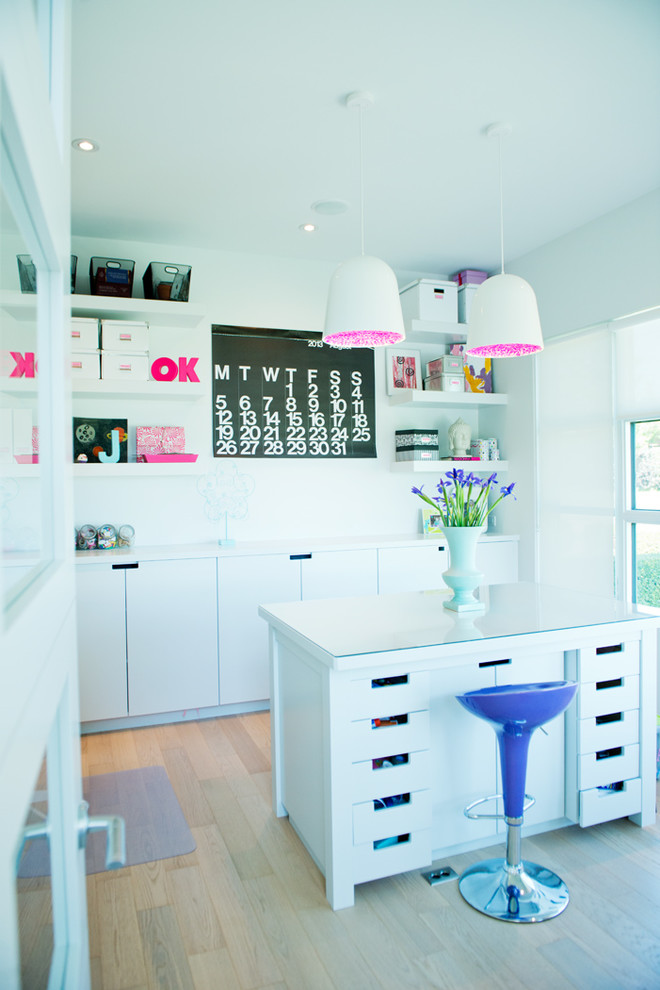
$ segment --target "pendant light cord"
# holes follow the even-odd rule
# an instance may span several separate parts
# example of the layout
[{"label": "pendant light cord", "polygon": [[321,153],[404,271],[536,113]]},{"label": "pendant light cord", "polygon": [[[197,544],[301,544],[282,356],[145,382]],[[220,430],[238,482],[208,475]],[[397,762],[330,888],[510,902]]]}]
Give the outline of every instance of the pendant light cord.
[{"label": "pendant light cord", "polygon": [[364,145],[363,122],[364,109],[361,105],[359,108],[359,146],[360,166],[359,170],[360,182],[360,218],[361,240],[361,253],[363,257],[365,252],[364,246],[365,244],[364,231]]},{"label": "pendant light cord", "polygon": [[499,149],[499,183],[500,205],[500,243],[501,265],[501,274],[504,274],[504,242],[503,219],[503,178],[502,155],[502,134],[500,133],[498,137]]}]

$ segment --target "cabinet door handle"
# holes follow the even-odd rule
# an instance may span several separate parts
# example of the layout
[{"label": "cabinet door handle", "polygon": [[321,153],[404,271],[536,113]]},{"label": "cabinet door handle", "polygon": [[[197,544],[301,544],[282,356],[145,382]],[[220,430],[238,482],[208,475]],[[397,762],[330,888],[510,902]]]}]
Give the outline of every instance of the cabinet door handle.
[{"label": "cabinet door handle", "polygon": [[313,554],[309,553],[303,553],[301,554],[290,554],[290,560],[296,560],[311,559]]},{"label": "cabinet door handle", "polygon": [[511,659],[510,658],[506,659],[503,659],[479,662],[478,666],[481,668],[490,667],[500,665],[506,665],[511,663]]},{"label": "cabinet door handle", "polygon": [[139,568],[139,562],[134,562],[132,563],[116,563],[112,564],[112,569],[135,569]]}]

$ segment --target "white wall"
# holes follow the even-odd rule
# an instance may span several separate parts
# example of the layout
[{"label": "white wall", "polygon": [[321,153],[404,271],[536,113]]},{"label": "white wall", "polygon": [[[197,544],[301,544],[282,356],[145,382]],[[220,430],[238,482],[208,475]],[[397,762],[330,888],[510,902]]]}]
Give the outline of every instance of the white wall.
[{"label": "white wall", "polygon": [[[424,477],[391,472],[394,429],[410,427],[440,428],[442,435],[455,417],[427,411],[404,412],[390,409],[385,393],[383,354],[376,351],[377,459],[336,461],[238,459],[233,462],[256,482],[246,519],[229,522],[229,535],[237,539],[413,533],[419,531],[419,503],[408,491]],[[660,302],[660,190],[595,221],[510,264],[508,269],[528,279],[536,290],[544,333],[548,336],[643,309]],[[297,329],[321,329],[327,288],[335,264],[183,248],[136,242],[126,243],[74,237],[72,249],[79,257],[78,292],[87,292],[86,273],[91,255],[128,257],[136,261],[136,295],[142,294],[141,276],[150,260],[192,264],[191,304],[206,307],[208,319],[202,326],[200,368],[210,382],[210,323]],[[205,517],[203,499],[197,492],[197,475],[174,477],[91,480],[77,484],[75,524],[109,522],[134,524],[140,544],[213,540],[219,528]],[[502,448],[511,466],[506,482],[515,481],[518,501],[508,500],[497,514],[497,531],[521,533],[521,578],[533,578],[535,563],[534,358],[495,363],[495,387],[510,392],[510,405],[496,417],[493,435],[508,436]],[[186,412],[197,435],[188,446],[199,453],[199,476],[226,466],[226,461],[211,457],[211,414],[210,397]],[[129,403],[123,407],[131,423],[145,416],[145,408]],[[400,272],[400,285],[423,273]],[[429,474],[427,487],[432,488],[436,479]],[[176,404],[167,413],[177,416]]]},{"label": "white wall", "polygon": [[660,188],[586,225],[509,264],[509,270],[529,280],[536,292],[544,335],[551,336],[633,314],[660,304]]},{"label": "white wall", "polygon": [[[187,448],[198,453],[199,474],[150,478],[88,479],[76,483],[75,524],[132,523],[141,544],[196,542],[217,539],[220,527],[206,518],[204,501],[197,491],[198,477],[227,467],[227,460],[212,458],[210,325],[214,323],[277,328],[321,330],[328,284],[335,264],[247,255],[140,243],[119,243],[100,239],[74,238],[72,250],[79,256],[78,292],[88,292],[87,274],[90,256],[126,257],[136,262],[134,296],[142,294],[141,276],[150,261],[168,261],[192,265],[190,305],[206,307],[208,317],[199,331],[183,331],[181,353],[200,353],[200,378],[210,384],[207,398],[184,410],[185,403],[171,403],[168,408],[146,410],[144,401],[74,400],[74,415],[127,415],[130,425],[173,424],[176,417],[186,419]],[[376,351],[377,459],[335,461],[239,459],[230,461],[255,480],[247,518],[229,522],[229,536],[239,540],[287,538],[291,537],[413,533],[420,531],[420,501],[409,493],[416,478],[391,472],[395,428],[437,426],[438,416],[423,410],[412,415],[389,409],[385,395],[383,353]],[[415,273],[401,273],[402,282],[419,276]],[[440,417],[446,429],[456,417]]]},{"label": "white wall", "polygon": [[[660,193],[659,189],[570,233],[511,263],[507,269],[524,277],[531,283],[536,293],[544,336],[548,338],[636,313],[660,305]],[[510,402],[511,430],[519,430],[524,443],[516,448],[523,454],[511,463],[510,478],[518,482],[519,498],[516,520],[521,537],[520,578],[536,577],[536,514],[535,510],[536,464],[525,456],[525,450],[536,446],[537,434],[534,409],[536,400],[534,365],[537,359],[508,361],[506,389],[515,399]],[[562,381],[557,377],[555,389],[550,392],[548,401],[562,404]],[[507,506],[501,515],[504,528],[511,527],[512,506]],[[561,472],[562,464],[549,466]]]}]

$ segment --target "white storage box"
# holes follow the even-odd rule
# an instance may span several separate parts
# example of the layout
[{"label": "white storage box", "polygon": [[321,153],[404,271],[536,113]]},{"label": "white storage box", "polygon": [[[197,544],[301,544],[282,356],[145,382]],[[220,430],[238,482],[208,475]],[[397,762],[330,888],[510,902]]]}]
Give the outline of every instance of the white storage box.
[{"label": "white storage box", "polygon": [[462,355],[447,354],[426,363],[426,376],[431,377],[442,374],[455,374],[464,375],[464,364]]},{"label": "white storage box", "polygon": [[72,352],[70,361],[71,367],[71,376],[73,380],[96,380],[100,379],[100,359],[99,350],[91,352],[87,351],[80,353]]},{"label": "white storage box", "polygon": [[480,285],[467,284],[461,285],[458,289],[458,297],[457,301],[458,319],[459,322],[467,324],[469,321],[470,310],[474,296]]},{"label": "white storage box", "polygon": [[456,284],[450,281],[435,281],[427,279],[420,279],[404,287],[400,292],[400,297],[404,321],[416,320],[437,321],[452,323],[457,323],[457,300],[458,290]]},{"label": "white storage box", "polygon": [[72,318],[70,321],[70,331],[71,347],[73,352],[90,351],[98,351],[99,343],[99,323],[97,319],[89,318]]},{"label": "white storage box", "polygon": [[395,461],[435,461],[439,460],[439,450],[423,447],[417,447],[417,448],[405,450],[400,449],[396,450]]},{"label": "white storage box", "polygon": [[432,376],[424,379],[424,388],[428,390],[438,390],[448,392],[464,392],[465,388],[464,376],[460,374],[444,374]]},{"label": "white storage box", "polygon": [[147,355],[137,354],[124,354],[111,351],[104,351],[101,355],[101,377],[105,380],[124,380],[147,381],[149,377],[148,359]]},{"label": "white storage box", "polygon": [[113,321],[101,320],[101,346],[103,350],[117,351],[124,354],[131,353],[141,353],[146,354],[148,350],[148,324],[143,322]]}]

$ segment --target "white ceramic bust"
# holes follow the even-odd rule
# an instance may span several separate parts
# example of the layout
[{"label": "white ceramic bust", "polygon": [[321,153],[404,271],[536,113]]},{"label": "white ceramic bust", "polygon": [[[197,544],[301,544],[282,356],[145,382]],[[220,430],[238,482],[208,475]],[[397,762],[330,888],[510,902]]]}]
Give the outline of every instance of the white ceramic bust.
[{"label": "white ceramic bust", "polygon": [[448,433],[450,450],[450,454],[454,457],[464,457],[468,456],[471,442],[471,427],[459,417],[449,428]]}]

